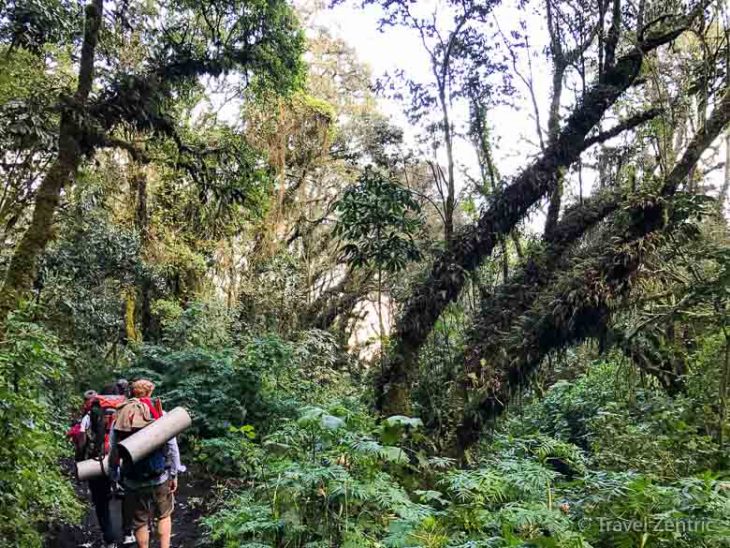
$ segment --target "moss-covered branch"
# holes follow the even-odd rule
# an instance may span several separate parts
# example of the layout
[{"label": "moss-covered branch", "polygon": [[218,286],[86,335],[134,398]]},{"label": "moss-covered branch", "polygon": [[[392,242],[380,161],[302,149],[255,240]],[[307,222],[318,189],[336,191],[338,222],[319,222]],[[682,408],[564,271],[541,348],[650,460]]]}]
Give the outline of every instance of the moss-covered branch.
[{"label": "moss-covered branch", "polygon": [[[507,331],[477,341],[468,361],[478,374],[480,387],[471,393],[458,430],[458,443],[462,450],[474,443],[485,425],[502,413],[516,392],[522,388],[549,352],[600,333],[605,329],[611,314],[629,295],[633,280],[644,259],[663,238],[663,229],[681,227],[681,223],[672,223],[673,197],[679,186],[689,175],[702,154],[730,121],[730,88],[728,88],[704,127],[700,129],[664,182],[658,197],[650,197],[622,212],[626,217],[625,222],[614,222],[607,233],[573,261],[572,268],[563,272],[535,299],[527,310],[512,322]],[[488,326],[494,317],[481,317],[479,322]]]},{"label": "moss-covered branch", "polygon": [[468,227],[453,238],[445,252],[435,260],[428,275],[414,290],[397,323],[393,339],[394,346],[377,385],[377,405],[384,414],[395,414],[408,412],[409,377],[414,367],[418,353],[445,307],[457,298],[467,280],[469,273],[477,268],[491,253],[503,235],[508,234],[536,203],[552,190],[559,172],[573,164],[586,147],[586,138],[605,113],[637,78],[645,54],[673,40],[683,32],[699,12],[703,2],[690,15],[669,31],[649,37],[621,57],[604,72],[568,118],[557,139],[546,147],[545,151],[509,185],[491,201],[475,225]]}]

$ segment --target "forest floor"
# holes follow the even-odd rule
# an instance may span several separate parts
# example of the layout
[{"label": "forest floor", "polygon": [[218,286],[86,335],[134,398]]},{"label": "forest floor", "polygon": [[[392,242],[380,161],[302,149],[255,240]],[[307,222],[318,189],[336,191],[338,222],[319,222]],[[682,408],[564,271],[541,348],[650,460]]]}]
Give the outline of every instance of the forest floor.
[{"label": "forest floor", "polygon": [[[211,494],[211,486],[208,480],[197,478],[193,471],[180,476],[179,488],[175,500],[175,509],[173,515],[173,525],[172,548],[192,548],[200,545],[202,538],[202,530],[198,524],[198,520],[204,513]],[[86,483],[78,483],[77,492],[80,498],[85,501],[87,506],[84,517],[81,523],[74,525],[67,525],[50,532],[47,536],[45,548],[98,548],[102,546],[101,535],[90,499]],[[125,548],[133,548],[136,544],[125,545]],[[151,546],[159,546],[155,539]]]}]

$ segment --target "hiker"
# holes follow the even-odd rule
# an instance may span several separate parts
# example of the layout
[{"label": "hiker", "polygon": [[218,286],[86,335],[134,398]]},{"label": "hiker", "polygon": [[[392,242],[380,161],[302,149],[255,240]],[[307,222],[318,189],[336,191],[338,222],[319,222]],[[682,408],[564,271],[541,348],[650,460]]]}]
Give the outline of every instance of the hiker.
[{"label": "hiker", "polygon": [[129,384],[127,379],[121,378],[117,380],[115,387],[116,387],[116,394],[123,395],[129,397]]},{"label": "hiker", "polygon": [[144,428],[162,416],[163,412],[158,400],[153,403],[151,396],[155,386],[150,380],[142,379],[132,383],[129,388],[132,398],[118,409],[111,436],[110,469],[113,479],[120,481],[124,489],[123,511],[125,526],[131,525],[139,548],[148,548],[150,535],[148,523],[152,518],[157,518],[157,531],[161,548],[169,548],[172,529],[172,514],[174,506],[174,494],[177,489],[177,473],[184,470],[180,463],[180,457],[176,438],[171,439],[163,446],[136,463],[126,462],[120,451],[118,443],[130,435]]},{"label": "hiker", "polygon": [[121,395],[126,397],[129,396],[128,391],[128,382],[125,378],[120,378],[115,382],[105,386],[103,394],[104,393],[108,394]]},{"label": "hiker", "polygon": [[[75,460],[79,461],[92,458],[101,460],[107,453],[109,449],[108,438],[115,408],[123,399],[113,394],[114,391],[104,389],[100,395],[95,390],[87,390],[84,394],[83,416],[77,423],[72,426],[68,434],[75,446]],[[88,480],[88,486],[97,519],[102,532],[103,546],[110,548],[116,547],[116,540],[110,508],[111,491],[112,485],[108,477],[103,476]]]}]

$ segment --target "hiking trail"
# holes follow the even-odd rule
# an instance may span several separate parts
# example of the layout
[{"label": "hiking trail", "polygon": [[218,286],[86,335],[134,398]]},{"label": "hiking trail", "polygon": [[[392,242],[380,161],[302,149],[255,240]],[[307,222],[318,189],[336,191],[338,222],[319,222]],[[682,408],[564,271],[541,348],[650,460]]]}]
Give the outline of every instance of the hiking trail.
[{"label": "hiking trail", "polygon": [[[178,491],[175,496],[175,509],[173,515],[173,525],[172,548],[192,548],[200,545],[202,541],[202,530],[197,521],[204,513],[211,491],[209,481],[197,477],[189,472],[179,476],[179,484]],[[77,525],[61,527],[57,530],[51,531],[46,540],[45,548],[99,548],[103,545],[101,535],[89,497],[88,488],[85,482],[77,483],[77,492],[79,496],[87,505],[83,521]],[[153,536],[152,546],[158,546],[157,539]],[[124,548],[134,548],[137,544],[127,544]]]}]

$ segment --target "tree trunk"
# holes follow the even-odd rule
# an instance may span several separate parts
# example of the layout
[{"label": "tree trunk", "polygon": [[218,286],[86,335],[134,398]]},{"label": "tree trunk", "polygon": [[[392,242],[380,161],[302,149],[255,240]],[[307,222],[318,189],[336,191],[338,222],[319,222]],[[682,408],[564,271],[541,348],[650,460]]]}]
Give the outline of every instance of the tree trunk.
[{"label": "tree trunk", "polygon": [[557,225],[559,217],[562,199],[564,180],[563,174],[559,171],[556,175],[555,179],[556,179],[554,187],[550,196],[544,232],[547,235],[554,231]]},{"label": "tree trunk", "polygon": [[719,396],[720,402],[720,411],[718,419],[718,443],[721,450],[725,447],[724,430],[727,419],[728,411],[728,392],[730,388],[730,334],[726,325],[723,322],[722,329],[725,340],[724,353],[724,361],[722,369],[722,376],[720,382],[720,392]]},{"label": "tree trunk", "polygon": [[136,194],[135,215],[135,225],[139,233],[142,246],[145,247],[149,239],[149,217],[147,203],[148,196],[147,185],[147,179],[145,173],[140,170],[135,176],[134,181]]},{"label": "tree trunk", "polygon": [[[59,205],[62,189],[72,182],[77,172],[83,153],[81,146],[83,131],[76,122],[79,114],[65,110],[61,116],[57,156],[43,180],[38,190],[30,226],[20,241],[11,259],[0,295],[0,322],[4,322],[10,312],[20,305],[32,288],[36,275],[39,259],[52,235],[54,216]],[[94,75],[94,59],[102,18],[103,0],[91,0],[85,10],[85,26],[80,63],[77,88],[73,98],[73,108],[83,109],[92,87]]]},{"label": "tree trunk", "polygon": [[[552,91],[551,102],[548,120],[548,143],[553,144],[557,139],[559,135],[560,111],[560,106],[562,95],[564,73],[566,68],[561,54],[554,53],[554,66],[552,84]],[[555,182],[550,196],[544,232],[548,236],[556,227],[560,213],[563,190],[564,175],[562,170],[558,170],[555,174]]]},{"label": "tree trunk", "polygon": [[136,292],[134,288],[130,287],[123,292],[124,308],[125,340],[127,344],[134,344],[138,342],[138,333],[136,327],[135,313],[136,309]]},{"label": "tree trunk", "polygon": [[[143,258],[145,256],[149,243],[149,232],[148,189],[146,173],[141,168],[135,175],[134,181],[136,193],[135,225],[140,237],[140,244]],[[153,340],[160,336],[160,328],[152,314],[153,284],[148,275],[143,275],[140,285],[140,339],[145,340]]]},{"label": "tree trunk", "polygon": [[479,266],[499,242],[500,235],[509,233],[535,203],[551,189],[556,173],[575,162],[585,148],[585,138],[611,106],[634,81],[640,69],[644,54],[670,41],[683,32],[684,28],[648,40],[631,50],[602,75],[600,81],[588,91],[583,102],[575,108],[555,142],[492,201],[477,223],[453,239],[452,244],[434,263],[428,276],[415,289],[400,318],[394,336],[395,345],[376,388],[378,409],[392,415],[402,412],[402,404],[407,398],[409,379],[418,351],[426,340],[433,326],[446,306],[457,298],[470,273]]},{"label": "tree trunk", "polygon": [[445,202],[444,221],[444,235],[446,246],[449,246],[453,235],[454,225],[454,217],[456,201],[455,194],[455,181],[454,166],[452,134],[445,90],[441,89],[439,94],[442,110],[442,121],[444,125],[444,135],[447,158],[447,193]]},{"label": "tree trunk", "polygon": [[[462,452],[477,440],[483,426],[502,413],[515,393],[521,389],[548,353],[567,344],[600,334],[617,302],[629,294],[630,282],[641,265],[651,240],[665,227],[667,216],[667,203],[691,171],[701,155],[721,132],[730,120],[730,89],[728,89],[706,124],[695,136],[682,157],[665,179],[661,192],[662,199],[650,201],[647,205],[635,207],[630,213],[631,223],[626,229],[614,228],[613,233],[599,240],[576,272],[564,274],[565,279],[551,284],[559,290],[556,295],[547,294],[541,299],[535,299],[531,309],[520,322],[520,328],[512,334],[512,345],[503,336],[499,341],[494,338],[481,342],[474,350],[471,362],[478,365],[485,387],[465,409],[457,434],[459,449]],[[499,354],[493,351],[496,346],[500,347]],[[482,367],[482,358],[487,365]]]},{"label": "tree trunk", "polygon": [[728,193],[730,189],[730,130],[727,130],[725,137],[725,156],[724,179],[718,198],[718,206],[721,215],[724,214],[725,206],[727,201]]},{"label": "tree trunk", "polygon": [[493,293],[483,295],[476,314],[477,318],[467,333],[465,346],[469,349],[460,361],[464,364],[464,370],[456,380],[460,394],[468,394],[482,375],[482,357],[488,355],[498,355],[503,351],[500,337],[527,311],[545,290],[568,267],[566,255],[588,231],[617,209],[621,205],[620,194],[609,194],[588,199],[583,205],[569,209],[551,234],[551,239],[544,239],[545,246],[530,254],[522,267],[515,271],[510,279],[499,286]]},{"label": "tree trunk", "polygon": [[382,309],[382,268],[378,268],[377,297],[377,310],[379,331],[380,351],[380,358],[381,370],[384,364],[385,354],[385,333]]},{"label": "tree trunk", "polygon": [[[475,100],[473,107],[473,114],[474,118],[473,122],[475,135],[472,136],[477,150],[477,155],[480,166],[483,190],[482,193],[485,198],[495,195],[502,185],[498,180],[497,171],[492,157],[486,125],[486,117],[484,113],[486,109]],[[503,280],[506,281],[509,275],[509,262],[507,237],[503,234],[500,238],[500,245],[502,252],[502,268]],[[489,187],[489,192],[487,192],[487,184]],[[517,242],[517,237],[512,239]],[[514,230],[510,232],[514,236]]]}]

